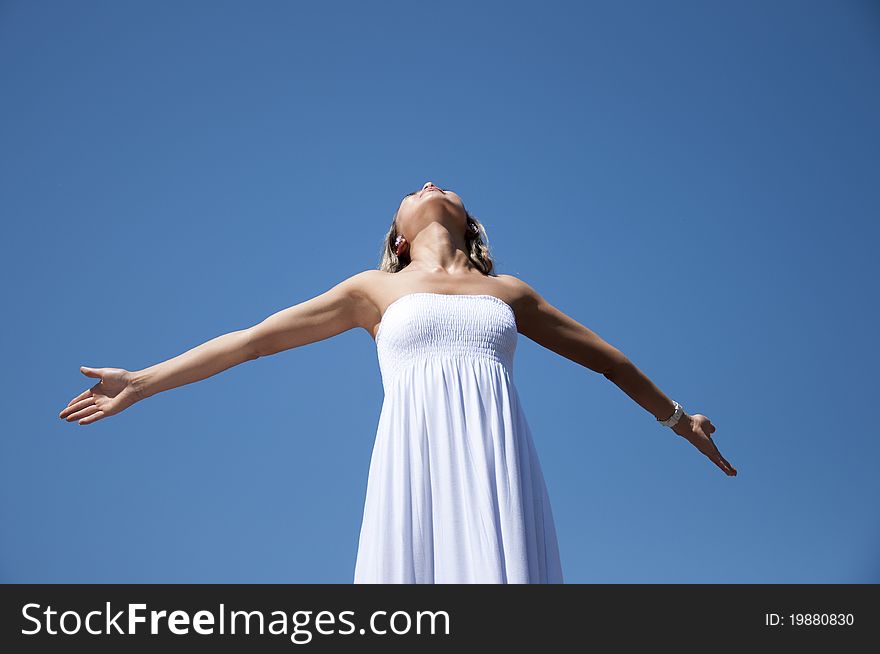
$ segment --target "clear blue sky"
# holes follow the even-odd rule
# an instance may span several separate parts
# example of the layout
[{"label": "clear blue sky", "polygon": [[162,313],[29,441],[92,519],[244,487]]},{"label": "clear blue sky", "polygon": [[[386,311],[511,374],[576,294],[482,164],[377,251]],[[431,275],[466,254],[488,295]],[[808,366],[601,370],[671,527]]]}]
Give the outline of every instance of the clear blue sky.
[{"label": "clear blue sky", "polygon": [[880,10],[876,2],[825,2],[382,3],[338,2],[4,2],[0,7],[0,201],[4,230],[0,581],[11,582],[352,582],[369,461],[383,394],[373,341],[363,329],[252,362],[139,403],[124,413],[84,427],[57,419],[66,402],[92,384],[78,366],[143,368],[323,292],[353,273],[376,267],[383,235],[400,198],[429,179],[455,190],[487,228],[499,272],[520,276],[558,307],[625,352],[667,395],[716,423],[715,441],[740,474],[731,479],[602,377],[520,335],[514,373],[548,482],[567,582],[880,582],[879,443],[876,421],[878,230],[880,187]]}]

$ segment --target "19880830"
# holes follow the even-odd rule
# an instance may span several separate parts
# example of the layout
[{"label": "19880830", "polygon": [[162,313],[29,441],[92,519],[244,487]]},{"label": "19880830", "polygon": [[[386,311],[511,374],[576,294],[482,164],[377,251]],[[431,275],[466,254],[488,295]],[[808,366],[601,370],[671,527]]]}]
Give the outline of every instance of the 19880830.
[{"label": "19880830", "polygon": [[775,613],[765,613],[765,626],[852,626],[854,623],[854,614],[850,613],[791,613],[786,615]]}]

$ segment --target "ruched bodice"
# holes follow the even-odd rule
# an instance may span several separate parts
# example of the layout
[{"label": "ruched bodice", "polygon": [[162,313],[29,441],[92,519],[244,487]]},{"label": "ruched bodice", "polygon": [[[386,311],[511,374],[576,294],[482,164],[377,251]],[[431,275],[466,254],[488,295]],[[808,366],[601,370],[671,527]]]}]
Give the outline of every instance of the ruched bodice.
[{"label": "ruched bodice", "polygon": [[562,583],[562,571],[549,497],[529,427],[512,375],[518,332],[514,308],[496,296],[416,292],[403,295],[387,307],[376,335],[376,348],[385,393],[370,463],[354,577],[355,583]]},{"label": "ruched bodice", "polygon": [[387,388],[404,367],[431,357],[495,360],[512,375],[514,358],[518,335],[515,315],[511,306],[498,297],[486,294],[472,295],[418,292],[404,295],[393,302],[386,308],[376,336],[376,345],[383,385]]}]

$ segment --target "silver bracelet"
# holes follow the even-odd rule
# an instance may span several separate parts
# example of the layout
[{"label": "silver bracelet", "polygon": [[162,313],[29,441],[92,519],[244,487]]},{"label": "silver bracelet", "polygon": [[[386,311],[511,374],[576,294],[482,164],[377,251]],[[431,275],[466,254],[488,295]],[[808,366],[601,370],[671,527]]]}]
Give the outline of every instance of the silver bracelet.
[{"label": "silver bracelet", "polygon": [[668,419],[664,420],[657,419],[661,425],[672,428],[676,425],[684,412],[683,407],[677,402],[673,400],[675,407],[673,413]]}]

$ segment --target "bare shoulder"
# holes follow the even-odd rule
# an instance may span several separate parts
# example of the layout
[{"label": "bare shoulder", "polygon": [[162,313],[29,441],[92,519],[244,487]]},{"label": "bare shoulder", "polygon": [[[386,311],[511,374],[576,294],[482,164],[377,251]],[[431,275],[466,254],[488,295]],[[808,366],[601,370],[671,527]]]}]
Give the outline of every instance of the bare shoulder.
[{"label": "bare shoulder", "polygon": [[374,307],[378,310],[382,305],[385,297],[387,296],[393,282],[393,274],[377,269],[369,269],[357,273],[346,279],[344,283],[348,288],[349,295],[354,299]]},{"label": "bare shoulder", "polygon": [[394,274],[377,269],[367,269],[352,275],[340,284],[344,289],[344,293],[349,299],[357,315],[358,324],[366,329],[370,334],[374,332],[392,293],[392,287]]},{"label": "bare shoulder", "polygon": [[597,372],[606,374],[616,366],[627,359],[623,353],[587,327],[548,301],[530,284],[519,278],[503,274],[503,281],[509,289],[514,300],[518,331],[532,340],[552,351]]},{"label": "bare shoulder", "polygon": [[518,331],[536,340],[542,340],[542,329],[552,322],[558,323],[568,317],[548,302],[534,286],[519,277],[505,274],[497,277],[502,283],[516,316]]},{"label": "bare shoulder", "polygon": [[539,303],[544,301],[540,294],[530,284],[518,277],[507,274],[498,274],[497,278],[504,290],[510,304],[518,311],[521,309],[524,311],[529,307],[533,308]]},{"label": "bare shoulder", "polygon": [[390,274],[377,269],[367,269],[354,274],[343,281],[342,284],[346,286],[348,292],[352,294],[366,296],[372,298],[375,294],[376,289],[384,285]]}]

